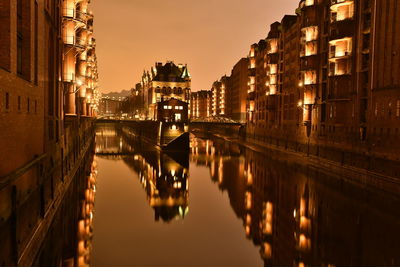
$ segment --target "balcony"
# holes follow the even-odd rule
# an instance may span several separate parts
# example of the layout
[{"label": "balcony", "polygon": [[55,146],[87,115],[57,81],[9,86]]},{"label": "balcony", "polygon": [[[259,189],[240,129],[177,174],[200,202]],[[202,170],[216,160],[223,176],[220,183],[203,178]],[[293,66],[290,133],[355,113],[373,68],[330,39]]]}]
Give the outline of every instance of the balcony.
[{"label": "balcony", "polygon": [[269,54],[268,57],[268,63],[271,64],[278,64],[279,62],[279,54],[277,53],[273,54]]},{"label": "balcony", "polygon": [[340,39],[334,40],[329,42],[330,48],[329,57],[330,61],[334,61],[337,59],[350,57],[352,53],[352,38],[342,38],[344,39]]},{"label": "balcony", "polygon": [[331,22],[330,33],[330,40],[341,39],[346,37],[350,37],[354,35],[356,29],[355,28],[355,23],[353,19],[345,19],[347,20],[343,20]]},{"label": "balcony", "polygon": [[255,92],[254,91],[250,91],[248,94],[247,99],[250,100],[255,100]]},{"label": "balcony", "polygon": [[339,58],[334,61],[335,62],[330,62],[329,67],[329,76],[334,76],[351,75],[352,72],[351,68],[352,70],[351,58]]},{"label": "balcony", "polygon": [[331,7],[332,7],[336,5],[351,4],[353,4],[353,0],[331,0]]},{"label": "balcony", "polygon": [[63,17],[66,19],[68,19],[76,21],[81,23],[86,24],[88,18],[88,14],[71,8],[66,8],[64,9],[63,10]]},{"label": "balcony", "polygon": [[304,43],[317,40],[319,35],[319,31],[318,26],[310,26],[301,29],[301,42]]},{"label": "balcony", "polygon": [[75,82],[75,73],[64,73],[63,76],[63,81],[66,82],[71,82],[69,83]]},{"label": "balcony", "polygon": [[72,35],[66,35],[68,36],[64,36],[63,40],[65,45],[70,46],[77,47],[75,48],[81,49],[85,49],[86,45],[86,39],[82,38],[77,38],[76,36]]},{"label": "balcony", "polygon": [[319,24],[318,15],[318,10],[315,5],[303,9],[301,17],[301,27],[304,27],[315,26]]},{"label": "balcony", "polygon": [[248,71],[248,76],[253,77],[257,76],[256,75],[256,69],[254,68],[250,69]]},{"label": "balcony", "polygon": [[319,61],[319,57],[316,55],[312,55],[314,56],[305,57],[301,58],[300,63],[300,69],[301,71],[312,70],[316,70],[318,69]]},{"label": "balcony", "polygon": [[303,80],[304,81],[303,84],[304,86],[317,84],[317,71],[315,70],[307,70],[302,72]]},{"label": "balcony", "polygon": [[315,4],[316,0],[301,0],[299,7],[302,9],[316,5]]},{"label": "balcony", "polygon": [[306,57],[316,55],[318,52],[318,46],[317,41],[309,41],[302,45],[301,44],[300,57]]}]

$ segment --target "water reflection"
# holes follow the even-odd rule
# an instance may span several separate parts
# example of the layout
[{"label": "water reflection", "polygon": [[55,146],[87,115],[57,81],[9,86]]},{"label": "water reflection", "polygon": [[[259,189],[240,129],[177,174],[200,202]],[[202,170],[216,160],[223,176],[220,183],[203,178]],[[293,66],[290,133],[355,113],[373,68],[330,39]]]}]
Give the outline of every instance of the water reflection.
[{"label": "water reflection", "polygon": [[155,217],[155,221],[171,222],[174,219],[183,219],[189,213],[189,195],[188,191],[189,185],[188,179],[189,175],[188,153],[164,153],[149,145],[142,142],[122,129],[113,125],[102,125],[96,132],[96,143],[97,141],[96,155],[110,159],[120,159],[134,171],[139,174],[139,178],[142,185],[147,194],[147,198],[150,206],[154,209]]},{"label": "water reflection", "polygon": [[400,250],[399,213],[397,208],[400,203],[398,197],[378,190],[367,185],[347,182],[343,179],[329,175],[321,171],[292,162],[279,161],[265,155],[222,140],[204,140],[193,138],[191,150],[191,161],[209,168],[211,178],[218,186],[221,191],[228,191],[231,207],[243,223],[244,234],[258,247],[265,266],[400,266]]},{"label": "water reflection", "polygon": [[[280,154],[255,152],[240,145],[220,139],[202,139],[192,137],[190,159],[192,176],[199,172],[199,168],[208,168],[211,181],[223,192],[228,194],[230,207],[242,224],[242,233],[256,248],[265,266],[400,266],[400,233],[399,198],[395,195],[378,190],[365,182],[361,183],[347,180],[299,163],[287,160]],[[188,155],[172,155],[164,154],[133,138],[117,128],[105,126],[98,130],[96,152],[99,157],[121,160],[138,175],[141,183],[146,192],[149,204],[154,210],[156,221],[161,220],[165,222],[185,217],[189,209],[189,199],[188,184],[189,172]],[[203,192],[204,199],[212,192]]]}]

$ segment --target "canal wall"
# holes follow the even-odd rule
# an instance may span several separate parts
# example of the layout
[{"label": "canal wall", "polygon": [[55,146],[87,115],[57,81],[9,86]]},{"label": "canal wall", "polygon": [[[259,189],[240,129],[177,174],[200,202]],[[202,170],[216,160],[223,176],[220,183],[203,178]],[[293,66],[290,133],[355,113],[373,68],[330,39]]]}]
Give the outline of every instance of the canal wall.
[{"label": "canal wall", "polygon": [[81,204],[85,202],[85,192],[87,185],[87,180],[91,172],[94,150],[94,121],[90,118],[66,116],[64,134],[60,140],[60,145],[55,147],[54,150],[37,157],[23,167],[0,179],[0,266],[60,266],[68,258],[72,257],[75,262],[79,260],[78,249],[78,236],[74,232],[79,224],[69,221],[83,220],[85,215]]},{"label": "canal wall", "polygon": [[238,125],[232,125],[221,123],[190,123],[190,131],[199,137],[213,135],[235,140],[238,139],[250,145],[255,145],[265,149],[269,149],[278,150],[286,152],[295,153],[304,158],[312,159],[314,163],[317,163],[323,166],[331,168],[334,166],[338,168],[349,167],[362,172],[371,174],[374,173],[385,176],[399,178],[400,176],[400,161],[375,152],[373,149],[366,150],[362,150],[357,147],[346,147],[328,141],[324,142],[311,142],[308,138],[299,139],[295,136],[281,135],[257,135],[245,133],[246,128]]},{"label": "canal wall", "polygon": [[189,125],[189,130],[193,133],[200,136],[203,134],[219,135],[224,136],[231,138],[239,138],[244,136],[244,129],[243,125],[231,123],[231,124],[224,123],[210,122],[191,122]]},{"label": "canal wall", "polygon": [[98,120],[96,124],[113,124],[117,127],[121,128],[125,132],[132,134],[148,142],[158,146],[164,149],[173,148],[177,149],[181,149],[185,147],[189,148],[189,138],[185,134],[188,130],[187,124],[180,122],[172,122],[146,121],[126,121],[104,120]]},{"label": "canal wall", "polygon": [[392,177],[400,178],[400,161],[396,160],[390,159],[373,151],[361,151],[356,148],[343,147],[343,146],[327,143],[312,143],[305,140],[300,141],[287,138],[283,136],[279,137],[275,136],[246,136],[246,142],[263,146],[270,149],[278,149],[283,151],[294,152],[304,156],[318,160],[321,165],[324,165],[327,161],[331,165],[333,164],[344,167],[351,167],[370,172]]}]

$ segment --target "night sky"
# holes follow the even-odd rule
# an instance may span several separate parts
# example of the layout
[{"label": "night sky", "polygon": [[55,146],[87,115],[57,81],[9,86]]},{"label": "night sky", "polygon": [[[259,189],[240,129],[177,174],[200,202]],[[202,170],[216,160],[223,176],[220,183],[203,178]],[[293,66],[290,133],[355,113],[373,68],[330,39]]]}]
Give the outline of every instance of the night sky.
[{"label": "night sky", "polygon": [[132,88],[140,79],[144,69],[148,70],[156,62],[164,62],[169,59],[177,63],[188,64],[192,77],[192,91],[210,89],[213,82],[225,74],[229,75],[232,67],[241,57],[246,57],[251,44],[266,37],[271,23],[281,20],[285,14],[293,14],[299,2],[298,0],[192,0],[188,1],[178,0],[93,0],[91,6],[95,16],[95,35],[97,42],[96,52],[98,57],[100,81],[100,87],[102,92],[118,91]]}]

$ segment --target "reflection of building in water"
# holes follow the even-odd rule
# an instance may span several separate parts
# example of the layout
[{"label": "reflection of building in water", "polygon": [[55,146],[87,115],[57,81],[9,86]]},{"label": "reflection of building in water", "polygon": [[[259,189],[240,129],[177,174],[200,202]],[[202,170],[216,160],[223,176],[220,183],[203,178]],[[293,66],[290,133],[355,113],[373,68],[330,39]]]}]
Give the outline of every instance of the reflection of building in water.
[{"label": "reflection of building in water", "polygon": [[189,168],[188,159],[189,155],[186,153],[163,153],[148,144],[143,144],[143,142],[131,132],[125,129],[112,124],[99,126],[96,132],[96,156],[105,156],[109,159],[115,157],[122,158],[124,162],[138,174],[141,182],[147,193],[150,206],[155,210],[155,218],[157,221],[161,218],[163,221],[168,222],[175,218],[184,218],[189,210],[188,195],[188,186]]},{"label": "reflection of building in water", "polygon": [[90,174],[87,178],[85,189],[84,197],[81,201],[81,214],[80,219],[78,225],[78,265],[76,266],[83,267],[90,266],[90,262],[92,246],[93,227],[94,205],[96,188],[97,170],[97,163],[95,160],[92,165],[92,169]]},{"label": "reflection of building in water", "polygon": [[217,183],[220,189],[228,192],[232,209],[242,221],[245,235],[258,247],[265,266],[400,266],[399,244],[400,234],[398,230],[400,226],[397,209],[400,200],[387,194],[379,193],[378,189],[346,182],[342,179],[325,174],[321,171],[310,169],[292,162],[290,164],[275,160],[264,154],[245,149],[242,157],[230,156],[223,146],[210,141],[192,140],[192,160],[198,164],[209,166],[213,182]]},{"label": "reflection of building in water", "polygon": [[108,156],[109,159],[112,155],[116,156],[120,155],[128,154],[133,152],[133,148],[131,144],[126,139],[126,134],[121,128],[118,124],[104,123],[102,124],[98,123],[96,130],[96,154],[99,156]]},{"label": "reflection of building in water", "polygon": [[[149,204],[155,210],[155,220],[157,221],[161,218],[164,222],[168,222],[176,218],[184,218],[187,214],[189,210],[189,205],[188,201],[189,197],[188,188],[189,167],[186,165],[188,154],[178,155],[176,159],[164,153],[157,151],[147,152],[135,155],[133,158],[124,158],[125,163],[134,168],[139,175],[140,181],[147,192]],[[181,161],[185,163],[177,163]]]}]

